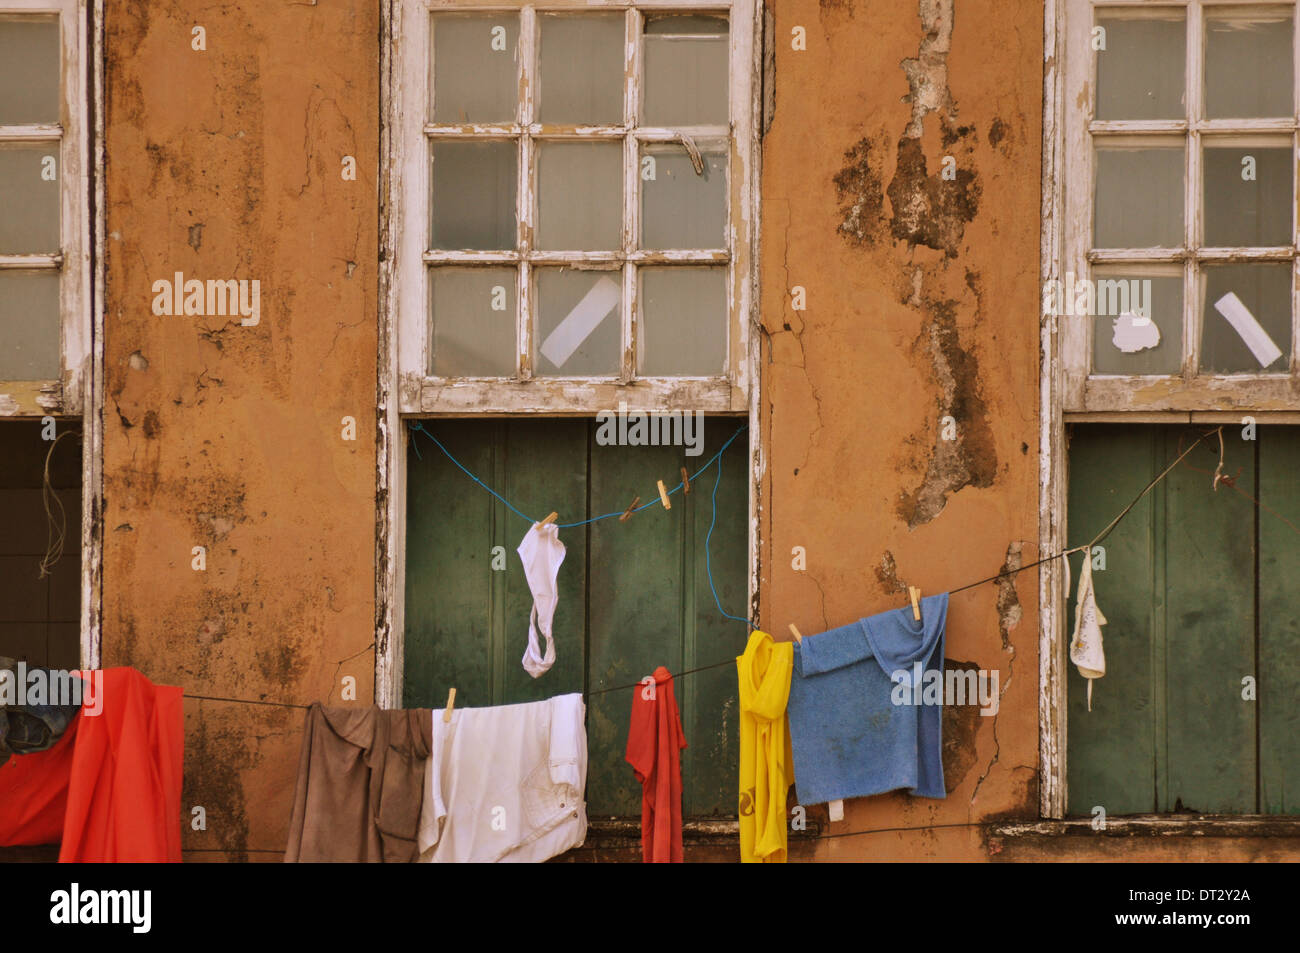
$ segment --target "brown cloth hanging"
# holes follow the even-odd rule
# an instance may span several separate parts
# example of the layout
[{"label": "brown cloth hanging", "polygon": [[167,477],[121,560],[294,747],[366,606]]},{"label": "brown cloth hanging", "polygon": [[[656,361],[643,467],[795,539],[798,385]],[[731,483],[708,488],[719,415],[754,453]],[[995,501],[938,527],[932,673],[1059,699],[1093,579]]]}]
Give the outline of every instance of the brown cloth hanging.
[{"label": "brown cloth hanging", "polygon": [[431,709],[389,710],[370,708],[323,707],[318,702],[309,707],[305,724],[285,862],[413,862],[418,854],[416,841],[422,799],[425,764],[431,750],[432,716]]}]

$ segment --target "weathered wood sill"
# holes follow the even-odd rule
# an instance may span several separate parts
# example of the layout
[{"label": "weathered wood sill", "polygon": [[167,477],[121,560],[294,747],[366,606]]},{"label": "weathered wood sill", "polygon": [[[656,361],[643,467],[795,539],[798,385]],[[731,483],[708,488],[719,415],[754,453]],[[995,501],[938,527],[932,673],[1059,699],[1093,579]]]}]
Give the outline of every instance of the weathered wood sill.
[{"label": "weathered wood sill", "polygon": [[1109,837],[1300,837],[1300,815],[1241,815],[1162,814],[1158,815],[1131,815],[1107,818],[1104,829],[1093,829],[1091,818],[991,824],[988,832],[990,836],[1008,838],[1056,837],[1066,836]]}]

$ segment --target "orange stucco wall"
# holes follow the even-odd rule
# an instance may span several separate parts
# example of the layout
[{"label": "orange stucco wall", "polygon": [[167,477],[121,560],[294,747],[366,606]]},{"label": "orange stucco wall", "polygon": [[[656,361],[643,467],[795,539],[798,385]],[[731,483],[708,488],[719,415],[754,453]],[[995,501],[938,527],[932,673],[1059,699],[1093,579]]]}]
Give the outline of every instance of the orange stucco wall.
[{"label": "orange stucco wall", "polygon": [[[762,205],[763,429],[767,449],[762,616],[773,631],[815,632],[907,603],[908,584],[932,595],[1036,559],[1038,488],[1038,291],[1042,43],[1042,4],[1025,0],[895,3],[890,14],[853,0],[785,0],[775,6],[775,107],[763,151]],[[947,632],[948,665],[999,671],[1000,709],[994,717],[961,708],[944,720],[946,801],[914,799],[902,794],[850,802],[830,833],[939,825],[933,832],[869,834],[825,840],[819,859],[980,857],[981,838],[957,826],[999,816],[1037,816],[1037,574],[1030,569],[1000,587],[990,584],[951,596]],[[795,285],[806,289],[806,311],[792,310]],[[805,547],[807,570],[793,569],[796,546]],[[807,50],[793,50],[799,26],[805,29]]]},{"label": "orange stucco wall", "polygon": [[[379,98],[378,3],[222,5],[107,1],[105,15],[107,285],[106,289],[103,663],[135,665],[156,681],[184,686],[187,693],[294,702],[337,696],[342,675],[355,675],[359,702],[369,703],[373,692],[373,653],[335,665],[373,640],[375,589],[375,437],[378,241],[377,175]],[[301,710],[187,700],[184,808],[204,807],[207,831],[185,831],[186,859],[273,857],[257,851],[283,849],[302,723]],[[258,279],[261,291],[261,323],[245,328],[239,318],[153,315],[151,284],[176,272],[199,279]],[[341,179],[343,155],[357,158],[357,181]],[[206,571],[191,569],[194,546],[206,547]],[[206,51],[192,49],[195,26],[206,29]],[[342,440],[345,415],[356,420],[356,440]]]}]

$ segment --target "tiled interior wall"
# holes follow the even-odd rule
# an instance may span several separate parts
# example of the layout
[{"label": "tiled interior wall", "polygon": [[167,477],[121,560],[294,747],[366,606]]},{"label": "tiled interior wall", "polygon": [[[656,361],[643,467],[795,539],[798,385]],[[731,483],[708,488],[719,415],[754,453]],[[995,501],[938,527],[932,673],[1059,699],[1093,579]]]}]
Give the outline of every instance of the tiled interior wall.
[{"label": "tiled interior wall", "polygon": [[[58,442],[51,463],[51,483],[64,508],[64,552],[43,579],[39,568],[50,544],[52,531],[42,498],[43,473],[50,442],[42,439],[40,421],[0,421],[0,655],[27,661],[31,665],[70,669],[79,667],[80,574],[81,570],[81,453],[79,437],[71,434]],[[60,421],[59,433],[68,425]],[[50,504],[57,520],[58,508]]]}]

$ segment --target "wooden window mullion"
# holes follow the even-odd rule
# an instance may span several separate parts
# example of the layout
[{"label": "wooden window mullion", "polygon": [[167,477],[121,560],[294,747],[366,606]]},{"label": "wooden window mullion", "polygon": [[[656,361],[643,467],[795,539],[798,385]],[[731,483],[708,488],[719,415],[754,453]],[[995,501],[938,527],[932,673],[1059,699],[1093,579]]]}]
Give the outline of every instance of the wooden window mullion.
[{"label": "wooden window mullion", "polygon": [[640,121],[642,70],[642,46],[643,14],[638,10],[630,7],[625,14],[625,57],[624,138],[623,252],[625,259],[622,269],[621,343],[620,380],[628,384],[635,378],[637,370],[637,267],[632,258],[639,248],[640,175],[639,140],[635,132]]},{"label": "wooden window mullion", "polygon": [[533,279],[531,257],[533,252],[536,217],[535,172],[535,144],[530,130],[534,121],[537,66],[537,25],[535,8],[528,4],[520,10],[519,35],[519,49],[521,76],[520,88],[518,160],[517,215],[517,246],[520,257],[517,292],[517,363],[519,380],[530,380],[533,375],[533,340],[536,325],[532,297]]},{"label": "wooden window mullion", "polygon": [[1200,124],[1203,119],[1203,86],[1204,18],[1200,0],[1190,0],[1186,9],[1185,101],[1187,110],[1188,130],[1185,145],[1185,169],[1184,246],[1189,252],[1184,264],[1182,377],[1188,384],[1199,374],[1202,330],[1200,299],[1200,268],[1196,253],[1202,243],[1201,178],[1203,173],[1200,152]]}]

